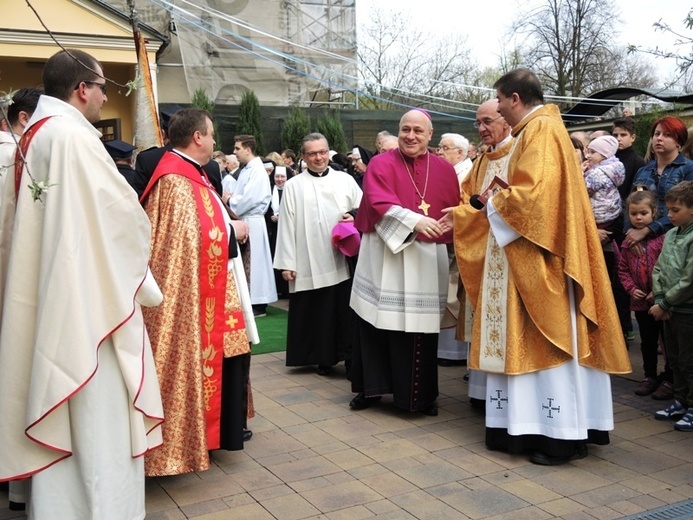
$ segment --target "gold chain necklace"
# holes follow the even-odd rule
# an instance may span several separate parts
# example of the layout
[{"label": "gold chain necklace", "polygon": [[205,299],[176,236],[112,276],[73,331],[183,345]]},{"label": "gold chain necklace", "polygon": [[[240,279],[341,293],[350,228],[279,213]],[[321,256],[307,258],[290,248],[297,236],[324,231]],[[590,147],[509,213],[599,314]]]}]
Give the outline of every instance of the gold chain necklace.
[{"label": "gold chain necklace", "polygon": [[429,178],[430,164],[430,152],[426,152],[427,154],[427,167],[425,185],[424,184],[423,195],[419,190],[415,183],[412,173],[409,171],[408,167],[401,150],[398,150],[400,156],[414,188],[415,188],[416,192],[421,200],[421,203],[418,207],[418,209],[422,210],[425,216],[428,216],[428,209],[430,208],[430,204],[427,204],[424,199],[427,189],[428,182]]}]

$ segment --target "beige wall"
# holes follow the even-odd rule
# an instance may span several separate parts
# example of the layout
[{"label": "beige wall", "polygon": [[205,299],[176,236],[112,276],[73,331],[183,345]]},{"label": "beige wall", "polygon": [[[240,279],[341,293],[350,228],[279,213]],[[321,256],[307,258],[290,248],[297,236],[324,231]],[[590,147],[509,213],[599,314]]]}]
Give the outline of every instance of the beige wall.
[{"label": "beige wall", "polygon": [[[33,61],[27,64],[25,60],[0,58],[0,92],[7,92],[25,87],[41,87],[42,61]],[[135,101],[134,94],[125,97],[126,89],[119,89],[113,83],[109,82],[108,87],[108,100],[102,112],[102,119],[121,118],[121,139],[132,143],[133,131],[134,105]],[[104,70],[107,77],[119,83],[123,84],[134,76],[134,66],[130,65],[104,63]],[[98,53],[94,53],[95,57],[100,60]]]},{"label": "beige wall", "polygon": [[[102,112],[103,119],[121,118],[121,139],[132,142],[135,105],[135,94],[126,97],[127,88],[118,88],[112,81],[123,85],[134,78],[137,60],[131,29],[127,22],[102,9],[90,0],[32,0],[32,4],[55,38],[65,47],[82,49],[93,56],[102,63],[106,77],[110,80],[108,86],[108,100]],[[2,7],[2,28],[0,32],[0,93],[24,87],[40,87],[43,65],[48,58],[60,50],[59,46],[52,40],[24,0],[0,0]],[[160,43],[152,40],[148,46],[150,63],[155,63],[155,53]]]}]

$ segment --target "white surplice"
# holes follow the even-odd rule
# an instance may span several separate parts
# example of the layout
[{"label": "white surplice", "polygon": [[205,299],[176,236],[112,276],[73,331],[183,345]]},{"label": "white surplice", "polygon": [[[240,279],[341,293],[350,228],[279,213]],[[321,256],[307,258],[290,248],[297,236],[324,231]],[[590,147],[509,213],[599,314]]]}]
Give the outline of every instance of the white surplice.
[{"label": "white surplice", "polygon": [[332,245],[332,229],[342,218],[344,214],[358,208],[363,194],[354,179],[346,173],[330,169],[328,173],[318,178],[305,171],[286,182],[280,208],[277,242],[274,265],[276,269],[296,271],[296,280],[288,282],[290,292],[311,290],[337,285],[350,277],[345,256]]},{"label": "white surplice", "polygon": [[379,329],[419,333],[438,333],[445,308],[448,282],[448,258],[446,245],[415,240],[414,226],[421,218],[421,214],[393,205],[378,222],[373,232],[363,234],[359,259],[354,277],[350,305],[362,319]]},{"label": "white surplice", "polygon": [[232,196],[228,199],[228,204],[238,217],[248,224],[249,228],[250,258],[250,292],[252,304],[264,304],[273,302],[278,299],[276,289],[267,229],[264,217],[271,200],[271,189],[268,175],[260,158],[255,156],[240,172]]},{"label": "white surplice", "polygon": [[[145,517],[143,455],[147,450],[160,444],[163,412],[152,352],[142,319],[140,304],[155,305],[163,297],[148,271],[150,223],[131,188],[117,170],[99,138],[100,134],[74,107],[55,98],[42,96],[27,128],[37,121],[51,116],[31,141],[14,212],[0,229],[13,229],[11,247],[6,258],[8,269],[0,333],[0,441],[0,480],[32,476],[29,518],[67,518],[134,519]],[[49,186],[41,201],[32,199],[28,172]]]}]

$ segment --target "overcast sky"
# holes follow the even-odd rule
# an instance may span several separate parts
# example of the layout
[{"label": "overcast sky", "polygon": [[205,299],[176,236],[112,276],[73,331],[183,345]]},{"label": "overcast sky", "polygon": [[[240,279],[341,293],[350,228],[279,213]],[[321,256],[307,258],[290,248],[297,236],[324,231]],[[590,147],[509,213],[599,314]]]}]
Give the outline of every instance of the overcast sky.
[{"label": "overcast sky", "polygon": [[[536,5],[541,0],[484,0],[469,2],[458,0],[356,0],[357,24],[362,26],[373,5],[386,12],[402,11],[411,14],[411,19],[420,25],[422,31],[434,34],[463,34],[468,36],[467,43],[480,66],[497,66],[506,32],[517,12],[526,12],[527,6]],[[631,44],[674,50],[673,37],[653,28],[652,24],[661,19],[674,28],[684,31],[682,22],[691,7],[691,0],[610,0],[614,14],[622,20],[622,24],[616,24],[620,31],[615,43],[623,46]],[[676,64],[671,60],[653,59],[653,64],[666,76],[673,73]],[[506,49],[514,48],[513,42],[508,40]]]}]

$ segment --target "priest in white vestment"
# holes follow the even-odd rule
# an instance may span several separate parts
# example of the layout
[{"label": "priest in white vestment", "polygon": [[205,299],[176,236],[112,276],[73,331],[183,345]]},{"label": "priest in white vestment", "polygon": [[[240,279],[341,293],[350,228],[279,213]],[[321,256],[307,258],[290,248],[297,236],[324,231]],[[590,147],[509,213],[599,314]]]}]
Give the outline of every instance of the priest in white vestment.
[{"label": "priest in white vestment", "polygon": [[45,65],[43,76],[45,90],[20,142],[23,158],[8,180],[14,189],[16,211],[1,229],[12,229],[12,243],[5,259],[8,267],[0,334],[0,442],[4,452],[0,460],[0,480],[32,477],[28,508],[29,519],[71,518],[138,519],[145,518],[144,453],[161,443],[160,426],[163,416],[158,383],[140,305],[157,305],[163,296],[148,272],[150,225],[133,192],[108,155],[92,122],[98,121],[106,96],[106,84],[100,63],[87,53],[72,49],[55,54]]},{"label": "priest in white vestment", "polygon": [[[12,234],[11,229],[2,229],[3,222],[9,227],[13,224],[16,204],[14,180],[9,172],[13,172],[17,145],[26,126],[35,110],[42,91],[34,88],[21,88],[12,95],[12,104],[7,108],[6,115],[10,128],[10,132],[0,132],[0,316],[2,316],[2,297],[6,280],[7,260],[11,243]],[[9,482],[9,510],[25,510],[25,505],[28,480],[23,480]]]},{"label": "priest in white vestment", "polygon": [[[458,302],[459,278],[459,273],[452,246],[449,250],[450,261],[448,298],[445,315],[442,322],[438,342],[438,365],[445,366],[466,365],[468,345],[468,341],[463,338],[458,340],[456,336],[458,319],[470,321],[471,315],[465,301]],[[459,185],[465,180],[474,163],[468,158],[469,141],[460,134],[452,133],[446,133],[441,136],[437,149],[438,155],[454,166]]]},{"label": "priest in white vestment", "polygon": [[260,158],[255,156],[257,144],[255,138],[249,135],[240,135],[235,137],[234,153],[245,166],[240,172],[232,194],[224,196],[225,201],[234,213],[249,226],[250,258],[250,295],[256,317],[266,316],[266,304],[278,301],[268,235],[264,217],[271,202],[271,187],[269,177]]},{"label": "priest in white vestment", "polygon": [[351,361],[354,315],[349,306],[351,287],[351,275],[346,256],[332,244],[332,229],[340,222],[353,221],[363,193],[351,175],[329,168],[329,146],[323,134],[313,133],[304,137],[301,152],[308,166],[307,170],[286,182],[280,212],[274,268],[282,270],[282,277],[289,282],[290,301],[287,332],[286,366],[317,365],[318,375],[329,375],[338,361]]}]

